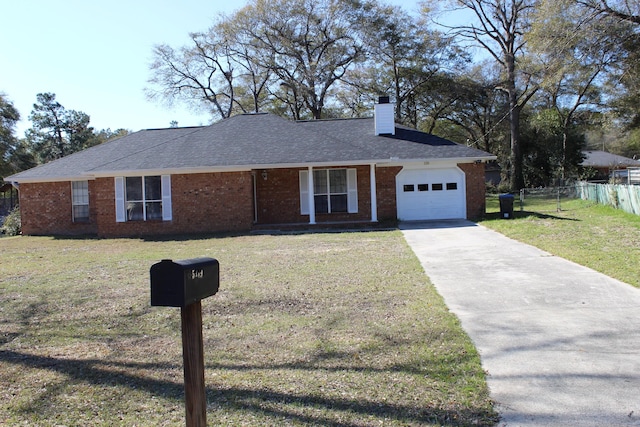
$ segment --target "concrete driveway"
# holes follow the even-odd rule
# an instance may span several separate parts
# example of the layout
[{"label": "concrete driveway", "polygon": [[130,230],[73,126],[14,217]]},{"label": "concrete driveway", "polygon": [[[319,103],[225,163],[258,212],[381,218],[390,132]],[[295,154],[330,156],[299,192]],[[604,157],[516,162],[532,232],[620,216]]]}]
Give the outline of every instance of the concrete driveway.
[{"label": "concrete driveway", "polygon": [[467,221],[450,222],[403,223],[401,229],[434,285],[452,312],[456,314],[479,351],[492,397],[501,416],[500,426],[640,426],[640,290],[584,267],[508,238],[486,228]]}]

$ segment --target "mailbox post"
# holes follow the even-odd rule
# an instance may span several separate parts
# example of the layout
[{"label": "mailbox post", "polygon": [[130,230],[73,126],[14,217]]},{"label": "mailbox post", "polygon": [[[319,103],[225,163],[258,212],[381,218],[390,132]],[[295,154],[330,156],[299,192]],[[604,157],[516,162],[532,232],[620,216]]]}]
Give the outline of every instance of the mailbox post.
[{"label": "mailbox post", "polygon": [[204,379],[204,359],[202,329],[202,317],[201,300],[216,293],[219,288],[219,262],[212,258],[198,258],[179,261],[165,260],[153,265],[150,270],[151,282],[151,306],[168,306],[181,308],[182,337],[184,371],[185,393],[186,427],[206,427],[206,397]]}]

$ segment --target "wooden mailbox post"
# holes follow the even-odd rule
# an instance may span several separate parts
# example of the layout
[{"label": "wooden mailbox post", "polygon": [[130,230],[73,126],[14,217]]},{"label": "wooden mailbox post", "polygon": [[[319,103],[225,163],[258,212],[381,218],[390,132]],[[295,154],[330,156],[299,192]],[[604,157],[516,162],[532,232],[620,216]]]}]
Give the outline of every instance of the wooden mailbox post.
[{"label": "wooden mailbox post", "polygon": [[216,293],[219,287],[219,262],[212,258],[197,258],[179,261],[165,260],[153,265],[150,270],[151,282],[151,306],[158,306],[181,307],[182,337],[184,372],[186,423],[186,427],[206,427],[206,397],[204,379],[204,360],[202,326],[202,315],[201,300]]}]

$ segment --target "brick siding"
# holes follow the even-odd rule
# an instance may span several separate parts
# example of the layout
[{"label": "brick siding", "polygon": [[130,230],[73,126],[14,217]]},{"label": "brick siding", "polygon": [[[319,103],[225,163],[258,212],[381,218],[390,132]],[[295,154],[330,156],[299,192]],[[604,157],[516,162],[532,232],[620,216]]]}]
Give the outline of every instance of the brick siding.
[{"label": "brick siding", "polygon": [[[257,224],[284,224],[308,222],[308,216],[301,216],[300,209],[299,171],[303,169],[269,169],[255,171],[256,187]],[[266,173],[266,179],[263,178],[263,173]]]},{"label": "brick siding", "polygon": [[465,173],[466,187],[466,201],[467,219],[475,219],[480,218],[485,215],[486,210],[485,191],[486,193],[485,172],[485,167],[484,163],[468,163],[464,164],[458,164],[458,167]]},{"label": "brick siding", "polygon": [[[70,182],[48,183],[23,183],[20,187],[20,201],[23,234],[36,235],[65,235],[96,234],[102,237],[206,233],[233,231],[247,231],[252,228],[257,213],[257,225],[280,224],[303,224],[309,222],[309,215],[300,215],[299,171],[305,169],[266,169],[266,180],[262,176],[262,170],[237,172],[188,174],[171,175],[172,221],[133,221],[118,223],[115,218],[115,186],[113,178],[101,178],[89,181],[90,213],[90,223],[73,223],[71,209],[71,186]],[[378,221],[396,220],[397,216],[396,197],[396,176],[403,167],[376,167]],[[358,222],[371,220],[370,175],[369,165],[351,167],[357,169],[358,214],[316,214],[316,222]],[[467,201],[467,218],[477,218],[485,213],[484,164],[459,164],[460,169],[466,173]],[[254,178],[256,191],[256,199],[254,208]]]},{"label": "brick siding", "polygon": [[251,172],[236,172],[201,174],[183,174],[171,176],[172,221],[132,221],[117,223],[115,216],[115,186],[113,177],[97,179],[98,207],[98,235],[105,237],[124,236],[210,233],[228,231],[250,231],[253,221],[253,193]]},{"label": "brick siding", "polygon": [[[302,224],[309,223],[309,215],[300,215],[300,201],[299,172],[307,168],[300,168],[296,169],[272,169],[256,171],[257,215],[257,223],[262,225],[275,224]],[[357,172],[358,212],[350,214],[346,213],[316,214],[316,223],[343,222],[351,221],[356,222],[371,220],[370,168],[367,164],[358,166],[349,166],[345,168],[355,168]],[[376,176],[378,215],[379,220],[396,219],[395,176],[401,169],[400,167],[388,168],[376,167]],[[263,172],[266,172],[266,179],[263,178]]]},{"label": "brick siding", "polygon": [[73,222],[72,213],[71,182],[35,183],[21,183],[19,192],[22,228],[22,234],[33,235],[74,235],[95,234],[97,230],[95,219],[96,214],[95,185],[94,181],[89,181],[89,190],[90,222]]},{"label": "brick siding", "polygon": [[378,208],[378,217],[379,221],[397,220],[396,183],[396,176],[403,168],[399,166],[395,167],[377,167],[376,170],[377,202]]}]

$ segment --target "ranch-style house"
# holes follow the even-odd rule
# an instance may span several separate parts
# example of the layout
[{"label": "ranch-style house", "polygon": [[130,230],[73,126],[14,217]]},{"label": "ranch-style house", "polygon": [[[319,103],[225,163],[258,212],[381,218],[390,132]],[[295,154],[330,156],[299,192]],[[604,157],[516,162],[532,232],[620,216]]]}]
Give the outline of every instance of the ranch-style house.
[{"label": "ranch-style house", "polygon": [[481,216],[485,209],[485,162],[496,159],[493,155],[394,123],[394,104],[383,98],[375,106],[373,118],[292,121],[270,114],[241,114],[207,126],[142,130],[11,176],[4,179],[18,188],[23,235],[94,235],[105,237],[248,231],[263,228],[359,226],[397,220],[406,221],[472,218]]}]

